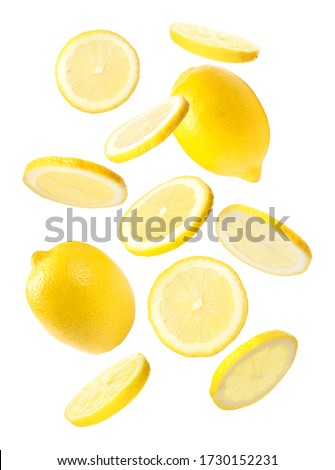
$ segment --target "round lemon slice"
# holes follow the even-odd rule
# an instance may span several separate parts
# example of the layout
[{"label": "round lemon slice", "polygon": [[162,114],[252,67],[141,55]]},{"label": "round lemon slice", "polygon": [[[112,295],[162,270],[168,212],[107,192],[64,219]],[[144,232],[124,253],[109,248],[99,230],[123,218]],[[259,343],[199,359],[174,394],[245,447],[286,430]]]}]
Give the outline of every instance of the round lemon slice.
[{"label": "round lemon slice", "polygon": [[65,417],[74,425],[82,427],[96,424],[103,421],[117,413],[132,401],[143,388],[150,374],[150,367],[148,362],[142,354],[134,354],[119,362],[106,370],[87,385],[74,397],[67,407],[65,413]]},{"label": "round lemon slice", "polygon": [[213,204],[213,194],[210,188],[198,177],[181,176],[168,181],[153,189],[132,205],[123,217],[120,226],[120,237],[128,251],[136,255],[151,256],[171,251],[190,239],[199,229],[206,219]]},{"label": "round lemon slice", "polygon": [[121,176],[102,166],[89,161],[75,158],[53,157],[44,157],[32,161],[26,167],[23,178],[24,183],[34,192],[45,198],[71,206],[88,208],[109,207],[121,204],[127,198],[127,188]]},{"label": "round lemon slice", "polygon": [[118,163],[123,162],[138,157],[162,142],[175,130],[187,113],[189,106],[188,102],[181,96],[176,95],[169,98],[154,108],[132,119],[114,131],[107,140],[105,147],[105,155],[111,160]]},{"label": "round lemon slice", "polygon": [[114,32],[103,30],[85,32],[74,37],[65,45],[58,57],[56,65],[56,78],[59,89],[65,98],[71,105],[80,110],[91,113],[104,112],[116,108],[128,99],[135,89],[139,78],[139,61],[136,51],[123,37]]},{"label": "round lemon slice", "polygon": [[216,228],[218,236],[222,244],[234,255],[246,263],[260,270],[271,274],[284,276],[295,275],[304,272],[308,267],[311,261],[312,255],[309,246],[299,236],[280,221],[277,220],[269,214],[247,206],[241,205],[231,205],[224,209],[220,213]]},{"label": "round lemon slice", "polygon": [[172,350],[184,356],[211,356],[222,350],[236,338],[245,323],[248,307],[247,297],[240,279],[232,268],[218,260],[207,257],[196,256],[184,259],[176,263],[159,275],[150,292],[148,305],[150,322],[161,341]]},{"label": "round lemon slice", "polygon": [[210,389],[210,394],[216,405],[223,409],[230,410],[247,406],[253,404],[269,393],[280,381],[285,375],[293,363],[296,353],[298,344],[296,338],[282,331],[270,331],[254,337],[239,347],[233,352],[220,364],[213,377]]},{"label": "round lemon slice", "polygon": [[193,53],[206,58],[224,62],[246,62],[254,60],[258,57],[259,51],[259,47],[249,41],[233,35],[212,29],[185,23],[175,23],[170,26],[170,36],[174,42],[183,48]]}]

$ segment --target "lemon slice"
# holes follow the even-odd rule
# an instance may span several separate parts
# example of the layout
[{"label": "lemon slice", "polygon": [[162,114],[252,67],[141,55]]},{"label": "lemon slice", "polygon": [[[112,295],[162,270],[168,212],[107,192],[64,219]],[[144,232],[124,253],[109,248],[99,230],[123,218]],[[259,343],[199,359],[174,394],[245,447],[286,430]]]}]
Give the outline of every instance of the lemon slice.
[{"label": "lemon slice", "polygon": [[180,46],[188,51],[203,57],[224,62],[248,62],[256,59],[259,53],[259,47],[249,41],[227,33],[208,28],[185,23],[175,23],[170,26],[170,35],[173,41]]},{"label": "lemon slice", "polygon": [[210,393],[216,405],[223,409],[230,410],[247,406],[253,404],[269,393],[280,381],[285,375],[293,363],[296,353],[298,344],[296,338],[282,331],[269,331],[254,337],[239,347],[226,358],[220,365],[214,374],[210,389]]},{"label": "lemon slice", "polygon": [[173,250],[191,238],[199,229],[206,219],[213,204],[213,194],[210,188],[198,177],[181,176],[168,181],[154,188],[131,206],[122,219],[120,227],[120,236],[127,250],[137,255],[148,256],[156,255]]},{"label": "lemon slice", "polygon": [[150,292],[148,305],[150,322],[161,341],[172,350],[184,356],[211,356],[222,350],[236,338],[245,323],[248,307],[247,297],[243,286],[238,276],[232,268],[220,261],[207,257],[196,256],[184,259],[174,264],[158,276]]},{"label": "lemon slice", "polygon": [[111,207],[122,203],[127,198],[127,188],[121,176],[102,166],[89,161],[74,158],[52,157],[45,157],[34,160],[28,164],[25,170],[23,180],[26,185],[34,192],[45,198],[68,205],[79,207],[93,208],[102,207]]},{"label": "lemon slice", "polygon": [[217,233],[222,244],[234,255],[246,263],[262,271],[273,274],[285,276],[294,275],[304,272],[308,267],[311,261],[312,255],[309,246],[293,231],[269,214],[247,206],[241,205],[232,205],[222,210],[216,225]]},{"label": "lemon slice", "polygon": [[141,155],[159,144],[163,141],[175,130],[187,113],[189,106],[188,102],[181,96],[176,95],[169,98],[154,108],[132,119],[114,131],[107,140],[105,147],[105,155],[111,160],[118,163],[132,159]]},{"label": "lemon slice", "polygon": [[130,356],[107,369],[101,374],[88,384],[74,397],[65,410],[65,417],[73,424],[80,427],[96,424],[105,420],[117,413],[132,401],[138,394],[144,386],[150,374],[150,367],[148,362],[142,354],[136,354]]},{"label": "lemon slice", "polygon": [[123,37],[114,32],[103,30],[85,32],[74,37],[65,45],[58,57],[56,65],[56,78],[58,86],[65,99],[73,106],[79,110],[91,113],[104,112],[116,108],[128,99],[135,89],[139,78],[139,61],[136,51]]}]

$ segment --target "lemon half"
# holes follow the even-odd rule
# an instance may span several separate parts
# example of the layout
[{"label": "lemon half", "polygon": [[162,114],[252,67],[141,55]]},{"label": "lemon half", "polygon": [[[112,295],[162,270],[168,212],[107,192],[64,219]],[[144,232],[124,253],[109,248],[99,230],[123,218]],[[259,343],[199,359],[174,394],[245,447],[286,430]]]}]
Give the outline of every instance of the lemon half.
[{"label": "lemon half", "polygon": [[117,363],[106,370],[87,385],[74,397],[67,407],[65,413],[65,417],[72,423],[77,426],[87,426],[95,424],[105,420],[118,412],[131,402],[138,394],[144,386],[150,374],[150,367],[148,362],[142,354],[135,354]]},{"label": "lemon half", "polygon": [[175,352],[185,356],[211,356],[222,350],[235,339],[245,323],[248,307],[247,297],[243,286],[238,276],[232,268],[218,260],[207,257],[196,256],[181,260],[173,265],[158,276],[151,290],[148,303],[149,313],[149,319],[157,335],[164,344]]},{"label": "lemon half", "polygon": [[186,23],[177,22],[170,26],[170,35],[172,40],[177,44],[188,51],[203,57],[224,62],[246,62],[254,60],[258,57],[259,51],[259,47],[249,41],[233,35],[209,28]]},{"label": "lemon half", "polygon": [[307,243],[303,240],[294,232],[285,225],[268,214],[253,208],[242,205],[231,205],[221,211],[216,227],[218,236],[222,244],[234,255],[246,263],[262,271],[272,274],[285,276],[294,275],[304,272],[308,267],[311,261],[312,255],[311,251]]},{"label": "lemon half", "polygon": [[113,132],[108,139],[105,146],[105,155],[111,160],[117,163],[123,162],[138,157],[159,144],[167,138],[176,128],[185,116],[189,107],[188,103],[182,96],[174,96],[168,98],[159,105],[128,121]]},{"label": "lemon half", "polygon": [[122,177],[110,170],[102,166],[92,162],[76,158],[56,157],[43,157],[30,162],[26,167],[23,178],[24,183],[34,192],[45,198],[68,205],[79,207],[93,208],[102,207],[109,207],[121,204],[127,198],[127,188]]},{"label": "lemon half", "polygon": [[289,334],[282,331],[270,331],[254,337],[239,347],[222,362],[214,374],[210,389],[210,393],[216,405],[223,409],[230,410],[248,406],[258,401],[270,392],[280,381],[285,375],[293,363],[296,353],[298,344],[296,338]]},{"label": "lemon half", "polygon": [[120,229],[121,240],[129,251],[136,255],[149,256],[161,254],[173,250],[187,241],[197,232],[206,219],[213,204],[213,192],[200,178],[188,176],[181,176],[168,181],[158,186],[150,191],[131,206],[122,218]]},{"label": "lemon half", "polygon": [[65,98],[71,105],[80,110],[91,113],[97,113],[106,111],[116,108],[129,98],[135,89],[139,78],[139,60],[135,50],[126,39],[114,32],[106,30],[94,30],[77,35],[67,43],[59,54],[56,65],[56,78],[59,89]]}]

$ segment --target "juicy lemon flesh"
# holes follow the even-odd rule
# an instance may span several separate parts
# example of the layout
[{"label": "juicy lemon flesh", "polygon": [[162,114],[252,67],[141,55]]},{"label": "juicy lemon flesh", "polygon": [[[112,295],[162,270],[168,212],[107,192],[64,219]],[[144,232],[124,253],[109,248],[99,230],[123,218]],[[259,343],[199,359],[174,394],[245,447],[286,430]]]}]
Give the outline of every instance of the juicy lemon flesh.
[{"label": "juicy lemon flesh", "polygon": [[235,272],[228,266],[214,259],[202,257],[193,257],[178,262],[160,275],[157,279],[151,291],[149,299],[149,318],[158,336],[164,344],[177,353],[187,356],[210,356],[220,351],[236,337],[245,322],[247,311],[247,300],[245,292],[241,283]]},{"label": "juicy lemon flesh", "polygon": [[111,187],[105,184],[101,180],[96,180],[91,177],[70,171],[70,172],[49,171],[48,173],[44,173],[37,177],[36,184],[46,193],[51,197],[56,196],[61,194],[61,199],[71,205],[76,205],[80,204],[89,205],[94,201],[98,204],[104,204],[108,200],[113,200],[115,192]]},{"label": "juicy lemon flesh", "polygon": [[171,105],[169,103],[165,103],[158,108],[153,111],[151,111],[149,115],[145,115],[140,117],[124,128],[124,130],[120,132],[115,142],[115,146],[118,148],[121,148],[133,145],[141,139],[144,138],[153,132],[161,122],[165,121],[170,113],[171,109]]},{"label": "juicy lemon flesh", "polygon": [[105,371],[83,388],[74,398],[68,406],[65,412],[65,416],[69,421],[78,426],[84,426],[96,424],[112,416],[126,406],[141,390],[145,384],[150,372],[150,367],[145,357],[141,354],[135,354],[117,363]]},{"label": "juicy lemon flesh", "polygon": [[[143,222],[140,222],[138,226],[138,234],[144,241],[148,241],[146,230],[147,219],[157,217],[161,218],[164,222],[157,222],[156,225],[160,229],[160,233],[163,237],[167,237],[170,234],[171,220],[178,217],[176,221],[175,228],[179,227],[182,223],[189,215],[196,202],[194,190],[193,189],[182,184],[178,184],[164,188],[158,193],[148,198],[144,204],[138,207],[137,215],[139,218],[143,218]],[[181,217],[182,221],[179,220]]]},{"label": "juicy lemon flesh", "polygon": [[[295,338],[285,334],[272,340],[270,331],[270,339],[266,341],[266,334],[260,335],[264,337],[264,341],[262,341],[255,347],[248,348],[248,343],[252,344],[253,339],[244,344],[234,352],[221,364],[216,373],[220,376],[216,380],[216,384],[211,391],[212,396],[216,404],[223,409],[235,409],[250,405],[258,401],[270,392],[280,381],[285,375],[292,364],[296,353],[297,345]],[[228,366],[224,366],[226,360]],[[230,358],[232,363],[231,365],[229,364]],[[212,382],[215,383],[214,377]],[[234,353],[236,357],[234,361]]]},{"label": "juicy lemon flesh", "polygon": [[[192,177],[178,177],[155,188],[137,202],[126,212],[121,225],[121,232],[126,248],[135,254],[150,256],[163,253],[176,248],[193,236],[204,222],[213,204],[213,195],[209,187],[198,178]],[[187,228],[188,221],[192,227],[192,231]]]},{"label": "juicy lemon flesh", "polygon": [[185,23],[176,23],[170,26],[170,33],[172,40],[185,49],[195,54],[211,59],[218,60],[224,62],[245,62],[255,60],[259,53],[259,47],[249,41],[233,35],[209,28]]},{"label": "juicy lemon flesh", "polygon": [[[233,254],[249,264],[263,271],[274,274],[281,275],[289,275],[298,274],[306,270],[311,260],[311,253],[307,244],[297,235],[287,227],[282,224],[280,232],[275,229],[277,221],[267,214],[245,206],[245,212],[243,212],[243,206],[234,206],[226,209],[220,214],[217,230],[220,239],[224,246]],[[253,224],[249,225],[251,217],[256,218]],[[230,221],[228,217],[233,217],[235,221]],[[223,225],[225,229],[222,230]]]},{"label": "juicy lemon flesh", "polygon": [[226,330],[229,325],[235,306],[231,288],[227,280],[221,277],[215,270],[211,269],[194,268],[179,274],[164,288],[162,298],[160,305],[160,316],[170,334],[174,334],[182,343],[206,343],[216,338],[217,332]]},{"label": "juicy lemon flesh", "polygon": [[130,65],[128,57],[125,53],[124,49],[110,41],[104,40],[93,40],[77,47],[66,63],[66,75],[67,81],[74,94],[93,102],[97,102],[115,98],[122,91],[130,73]]}]

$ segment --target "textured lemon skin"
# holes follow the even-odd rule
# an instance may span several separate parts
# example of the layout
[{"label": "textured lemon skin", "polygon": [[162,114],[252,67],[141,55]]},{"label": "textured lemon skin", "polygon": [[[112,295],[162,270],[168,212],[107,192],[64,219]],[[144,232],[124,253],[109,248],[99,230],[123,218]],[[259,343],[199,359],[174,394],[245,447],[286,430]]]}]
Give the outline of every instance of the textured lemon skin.
[{"label": "textured lemon skin", "polygon": [[[254,45],[254,49],[250,50],[251,43],[248,42],[248,49],[243,50],[241,49],[236,49],[220,46],[209,45],[199,39],[187,37],[180,32],[178,27],[179,23],[170,25],[170,36],[173,41],[181,47],[190,52],[202,57],[223,62],[234,63],[239,63],[253,61],[258,57],[259,51],[259,46]],[[226,35],[229,37],[234,37],[231,35]]]},{"label": "textured lemon skin", "polygon": [[[125,38],[118,34],[108,30],[93,30],[78,34],[66,43],[59,54],[56,62],[55,71],[56,82],[59,90],[67,102],[72,106],[80,111],[95,114],[108,111],[118,107],[128,100],[135,90],[137,86],[140,76],[140,62],[136,51],[130,43]],[[63,59],[63,56],[67,49],[83,38],[83,39],[91,35],[93,38],[94,34],[103,34],[110,35],[111,37],[115,36],[125,44],[133,54],[134,63],[136,64],[136,70],[137,76],[129,90],[127,95],[123,99],[112,105],[108,106],[98,106],[94,109],[81,106],[78,102],[74,101],[69,95],[63,85],[63,81],[60,75],[60,65]]]},{"label": "textured lemon skin", "polygon": [[[246,292],[241,280],[236,272],[228,265],[213,258],[202,256],[192,256],[178,261],[160,274],[155,281],[150,291],[148,301],[148,318],[155,332],[162,343],[167,347],[176,353],[188,357],[209,357],[215,355],[220,352],[232,342],[240,333],[246,321],[248,313],[248,300]],[[169,277],[170,273],[180,266],[182,266],[186,263],[193,262],[196,267],[199,262],[206,262],[208,261],[214,265],[223,266],[228,270],[234,278],[234,282],[237,284],[242,301],[242,308],[239,322],[230,338],[210,350],[205,352],[204,350],[191,352],[177,346],[178,345],[168,340],[164,335],[156,323],[155,318],[155,308],[154,301],[155,293],[161,284],[164,284]]]},{"label": "textured lemon skin", "polygon": [[[132,244],[131,241],[123,241],[125,248],[134,255],[143,256],[156,256],[173,250],[182,245],[196,234],[208,217],[214,202],[214,195],[210,187],[199,178],[195,177],[185,176],[174,178],[176,183],[182,183],[183,178],[193,179],[201,185],[205,194],[200,212],[192,215],[200,218],[201,222],[194,221],[192,226],[193,230],[186,230],[176,237],[174,241],[167,241],[161,244],[157,243],[151,244],[151,247],[142,247]],[[124,218],[131,217],[132,212],[136,209],[141,200],[146,198],[151,193],[152,193],[157,189],[164,185],[159,185],[147,193],[140,199],[133,204],[127,211],[124,216]],[[122,229],[122,222],[120,230],[122,236],[123,236]]]},{"label": "textured lemon skin", "polygon": [[241,78],[224,68],[205,65],[187,70],[179,77],[173,88],[172,93],[182,95],[190,104],[189,111],[184,119],[173,133],[182,147],[189,156],[202,167],[216,174],[239,177],[254,183],[260,179],[262,163],[267,152],[270,140],[270,131],[267,117],[261,104],[252,90]]},{"label": "textured lemon skin", "polygon": [[[266,224],[273,227],[278,223],[278,220],[270,216],[270,214],[251,207],[239,204],[234,204],[227,207],[220,212],[216,225],[216,231],[220,241],[230,252],[229,248],[222,238],[220,228],[223,218],[234,212],[239,212],[249,215],[247,216],[263,219]],[[276,273],[276,275],[288,276],[300,274],[306,271],[312,260],[312,252],[309,246],[300,236],[287,226],[284,224],[280,226],[281,230],[291,242],[295,244],[300,250],[304,252],[309,262],[307,262],[301,270],[295,271],[291,274],[284,274]],[[274,274],[274,273],[266,269],[267,268],[262,269],[250,263],[247,264],[263,272]],[[232,254],[236,256],[236,254],[232,252]],[[239,258],[243,261],[245,260]]]},{"label": "textured lemon skin", "polygon": [[272,341],[287,339],[294,345],[295,351],[292,362],[293,363],[298,347],[298,342],[296,338],[288,333],[278,330],[273,330],[257,335],[237,348],[229,355],[224,359],[215,372],[213,376],[209,392],[215,404],[220,408],[227,410],[242,408],[261,400],[265,396],[272,391],[279,382],[275,383],[271,389],[257,400],[238,407],[234,406],[223,406],[216,398],[216,393],[223,377],[227,373],[245,356],[251,353],[259,347]]},{"label": "textured lemon skin", "polygon": [[[120,163],[128,161],[142,155],[157,146],[169,137],[176,128],[184,118],[187,113],[189,108],[189,104],[183,97],[179,97],[180,99],[180,107],[171,118],[157,133],[141,143],[136,147],[128,150],[122,153],[117,153],[116,155],[110,154],[108,147],[108,143],[111,136],[109,138],[106,143],[104,148],[105,156],[110,160],[116,163]],[[116,129],[115,133],[125,126],[124,125]]]},{"label": "textured lemon skin", "polygon": [[146,383],[150,374],[150,366],[146,358],[142,354],[138,354],[139,359],[141,362],[141,367],[137,375],[121,390],[119,392],[116,397],[105,404],[93,413],[85,416],[75,417],[71,415],[70,403],[65,411],[65,416],[68,421],[79,427],[84,427],[97,424],[111,417],[127,406],[140,392]]},{"label": "textured lemon skin", "polygon": [[46,252],[36,252],[32,257],[32,270],[28,278],[26,286],[26,294],[29,305],[36,317],[50,334],[59,340],[73,347],[86,352],[98,354],[111,350],[121,343],[125,338],[133,325],[135,313],[135,300],[130,284],[122,271],[108,256],[98,249],[86,243],[78,242],[64,242]]}]

